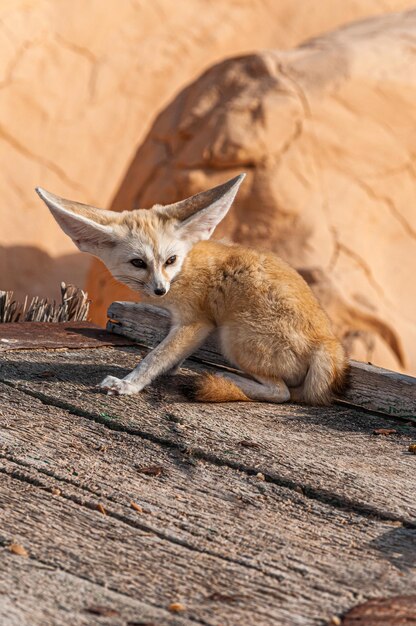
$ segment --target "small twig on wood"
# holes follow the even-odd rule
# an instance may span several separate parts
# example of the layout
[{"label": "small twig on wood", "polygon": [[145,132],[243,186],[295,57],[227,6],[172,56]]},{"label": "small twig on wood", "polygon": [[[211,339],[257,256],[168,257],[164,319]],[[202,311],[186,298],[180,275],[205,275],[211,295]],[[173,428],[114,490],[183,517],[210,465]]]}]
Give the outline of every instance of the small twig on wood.
[{"label": "small twig on wood", "polygon": [[36,296],[29,299],[27,295],[23,303],[16,301],[12,291],[0,291],[0,323],[21,322],[58,322],[81,321],[87,320],[90,302],[87,293],[73,285],[66,285],[63,281],[61,284],[61,303]]}]

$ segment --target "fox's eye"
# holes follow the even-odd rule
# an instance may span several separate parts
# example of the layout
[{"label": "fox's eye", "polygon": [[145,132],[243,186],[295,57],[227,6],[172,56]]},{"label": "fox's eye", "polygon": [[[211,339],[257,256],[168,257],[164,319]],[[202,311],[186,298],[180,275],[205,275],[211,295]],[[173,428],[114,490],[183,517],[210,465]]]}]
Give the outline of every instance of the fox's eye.
[{"label": "fox's eye", "polygon": [[174,255],[170,257],[169,257],[166,262],[165,265],[170,265],[174,264],[178,256]]},{"label": "fox's eye", "polygon": [[147,264],[141,259],[139,258],[135,258],[137,259],[132,259],[130,262],[132,265],[138,268],[145,269],[147,268]]}]

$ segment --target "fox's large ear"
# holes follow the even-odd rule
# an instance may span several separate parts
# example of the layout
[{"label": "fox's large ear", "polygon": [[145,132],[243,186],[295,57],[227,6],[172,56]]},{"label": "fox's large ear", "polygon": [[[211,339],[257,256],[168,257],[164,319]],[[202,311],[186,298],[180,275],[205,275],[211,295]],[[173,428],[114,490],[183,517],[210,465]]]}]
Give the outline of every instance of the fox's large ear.
[{"label": "fox's large ear", "polygon": [[181,201],[174,204],[165,206],[161,211],[170,218],[179,220],[178,229],[182,235],[195,241],[207,239],[211,236],[215,228],[228,212],[236,195],[240,185],[245,177],[245,173],[240,175],[230,180],[225,183]]},{"label": "fox's large ear", "polygon": [[113,218],[113,212],[95,208],[91,206],[67,200],[53,194],[37,186],[36,191],[49,208],[53,216],[66,234],[69,235],[80,250],[94,254],[101,246],[111,246],[115,244],[114,230],[112,226]]}]

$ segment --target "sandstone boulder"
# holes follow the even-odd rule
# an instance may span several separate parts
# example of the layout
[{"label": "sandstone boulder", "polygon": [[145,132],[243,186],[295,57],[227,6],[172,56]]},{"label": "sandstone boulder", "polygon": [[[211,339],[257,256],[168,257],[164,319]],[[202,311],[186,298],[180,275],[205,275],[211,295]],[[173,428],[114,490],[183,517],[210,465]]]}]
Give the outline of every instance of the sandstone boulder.
[{"label": "sandstone boulder", "polygon": [[[301,268],[328,311],[352,356],[394,368],[416,372],[416,282],[414,277],[416,254],[416,152],[416,10],[383,16],[353,24],[307,42],[291,51],[271,50],[225,61],[207,71],[179,95],[159,117],[136,155],[113,203],[116,210],[176,201],[243,171],[249,173],[233,209],[217,230],[216,236],[275,251],[296,267]],[[105,276],[98,282],[94,268],[87,288],[101,306],[127,293],[115,290]]]},{"label": "sandstone boulder", "polygon": [[228,55],[251,51],[263,46],[284,47],[295,45],[304,38],[358,17],[401,9],[412,4],[412,0],[356,0],[349,2],[302,0],[210,0],[156,0],[149,2],[130,0],[3,0],[0,4],[0,219],[0,289],[14,289],[21,298],[26,293],[58,297],[60,279],[82,285],[90,262],[87,256],[81,256],[56,224],[34,193],[34,186],[41,185],[60,195],[107,207],[124,174],[134,151],[145,135],[156,114],[175,94],[204,69]]}]

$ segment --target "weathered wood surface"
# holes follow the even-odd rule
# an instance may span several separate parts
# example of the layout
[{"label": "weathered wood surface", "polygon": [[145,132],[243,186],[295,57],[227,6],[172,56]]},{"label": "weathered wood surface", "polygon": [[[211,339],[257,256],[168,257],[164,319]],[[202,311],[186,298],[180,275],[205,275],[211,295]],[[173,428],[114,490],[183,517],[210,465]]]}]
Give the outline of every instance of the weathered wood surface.
[{"label": "weathered wood surface", "polygon": [[90,348],[115,345],[132,345],[130,340],[106,331],[96,325],[88,322],[49,323],[35,322],[24,322],[20,323],[0,323],[0,352],[12,351],[26,349],[38,349],[42,347],[46,349],[72,348],[73,349]]},{"label": "weathered wood surface", "polygon": [[[416,422],[416,378],[387,370],[368,364],[351,361],[351,386],[339,400],[347,404],[409,420]],[[170,322],[170,315],[164,310],[145,304],[125,302],[113,302],[108,311],[109,321],[107,327],[110,331],[137,341],[147,347],[154,347],[163,339],[169,330]],[[222,356],[215,332],[193,356],[200,361],[231,367],[226,359]]]},{"label": "weathered wood surface", "polygon": [[[193,373],[183,368],[181,377],[166,377],[136,396],[109,397],[94,388],[106,374],[123,376],[135,365],[146,350],[127,348],[105,348],[95,351],[76,351],[41,353],[21,352],[4,354],[0,379],[55,405],[62,406],[78,414],[86,414],[101,422],[109,422],[112,428],[121,429],[157,442],[191,450],[194,456],[254,473],[261,472],[269,479],[281,485],[302,489],[320,500],[414,524],[416,516],[415,483],[415,457],[407,452],[414,428],[396,423],[391,419],[339,407],[309,407],[293,404],[275,405],[264,403],[230,403],[222,405],[189,403],[179,389]],[[397,434],[385,437],[373,435],[374,428],[396,428]],[[259,447],[243,449],[239,442],[246,439],[253,440]],[[195,363],[192,368],[197,371],[200,366]],[[48,378],[41,377],[46,369]]]},{"label": "weathered wood surface", "polygon": [[[110,623],[119,624],[134,612],[136,624],[157,615],[157,624],[173,623],[234,624],[322,624],[348,606],[374,594],[382,582],[384,594],[409,593],[416,583],[414,530],[392,522],[331,507],[294,490],[263,481],[245,472],[195,459],[187,452],[168,445],[162,446],[95,421],[43,403],[6,385],[0,385],[2,428],[0,509],[3,547],[14,541],[24,546],[35,564],[49,568],[47,589],[60,590],[59,597],[73,616],[71,624],[88,624],[87,609],[97,605],[116,611]],[[0,587],[9,596],[21,575],[26,560],[4,549],[1,556]],[[46,577],[43,570],[23,579],[30,599],[40,593],[39,586]],[[173,601],[181,601],[188,609],[175,621],[168,622],[166,607]],[[81,599],[67,598],[69,581],[78,589],[83,579],[87,582]],[[2,609],[19,620],[23,616],[28,599],[21,608]],[[162,468],[161,475],[143,473],[143,468]],[[131,508],[131,502],[138,504],[143,512]],[[102,505],[105,515],[96,508]],[[49,593],[47,606],[52,605]],[[12,568],[15,561],[18,574]]]},{"label": "weathered wood surface", "polygon": [[195,623],[183,617],[175,617],[166,610],[153,607],[133,597],[116,592],[103,585],[91,582],[78,572],[70,573],[63,569],[64,560],[57,564],[51,565],[36,558],[33,551],[27,559],[12,554],[6,547],[0,547],[0,625],[5,626],[96,626],[100,624],[115,626],[190,626]]},{"label": "weathered wood surface", "polygon": [[[187,402],[180,386],[207,365],[189,360],[179,376],[164,378],[136,397],[108,397],[93,388],[106,374],[124,375],[147,351],[139,347],[80,346],[76,349],[6,351],[0,356],[0,393],[0,594],[0,623],[5,626],[50,626],[109,623],[117,625],[167,624],[320,626],[366,599],[412,593],[416,582],[416,546],[415,456],[407,453],[409,443],[416,440],[416,429],[411,425],[346,407],[310,408],[297,405],[246,404],[204,405]],[[10,553],[8,546],[14,541],[26,547],[29,558]],[[170,602],[181,601],[187,609],[175,615],[168,610]],[[374,436],[374,428],[395,428],[390,436]],[[100,615],[87,612],[93,606],[111,611]]]}]

